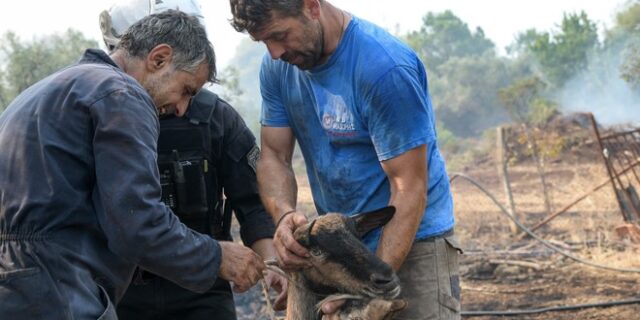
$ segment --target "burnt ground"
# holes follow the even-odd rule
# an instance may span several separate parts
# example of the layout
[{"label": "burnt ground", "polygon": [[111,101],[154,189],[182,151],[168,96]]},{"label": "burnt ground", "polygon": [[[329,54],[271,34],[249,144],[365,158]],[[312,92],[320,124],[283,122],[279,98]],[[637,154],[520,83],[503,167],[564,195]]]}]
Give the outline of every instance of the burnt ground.
[{"label": "burnt ground", "polygon": [[[462,308],[466,311],[489,311],[526,310],[640,299],[640,274],[611,271],[592,267],[572,260],[553,251],[531,238],[512,233],[509,221],[490,200],[474,186],[462,179],[458,179],[451,183],[456,210],[457,232],[465,251],[460,260],[462,295]],[[540,229],[536,230],[536,234],[575,256],[593,263],[619,268],[640,269],[640,244],[618,236],[614,229],[624,222],[611,187],[607,186],[594,193]],[[548,161],[544,167],[553,211],[560,209],[577,197],[587,192],[607,178],[605,167],[594,152],[585,152],[584,145]],[[529,161],[517,161],[509,167],[517,217],[530,228],[545,217],[541,184],[535,166]],[[466,317],[464,319],[533,319],[537,320],[566,319],[640,319],[640,304],[623,305],[521,315]],[[502,181],[492,156],[488,155],[465,167],[462,172],[478,181],[502,203],[506,203]],[[249,293],[237,296],[239,319],[271,319],[267,311],[258,285]],[[299,192],[299,207],[312,217],[314,210],[305,174],[298,174]],[[299,163],[297,169],[303,168]]]},{"label": "burnt ground", "polygon": [[[452,186],[456,208],[457,230],[466,251],[461,260],[463,311],[487,311],[526,310],[640,299],[640,274],[605,270],[582,264],[557,253],[531,238],[512,233],[509,221],[491,201],[476,188],[466,181],[456,180]],[[640,245],[617,235],[614,228],[624,223],[611,187],[604,187],[534,233],[577,257],[594,263],[617,268],[640,269]],[[606,179],[606,169],[599,161],[588,162],[577,158],[570,161],[556,161],[545,166],[545,176],[549,185],[552,209],[558,210]],[[526,226],[531,227],[547,216],[544,209],[540,180],[533,164],[518,164],[509,168],[517,215]],[[640,303],[608,307],[521,315],[473,317],[475,319],[640,319]],[[489,162],[463,172],[478,181],[502,202],[506,203],[502,182],[496,166]]]}]

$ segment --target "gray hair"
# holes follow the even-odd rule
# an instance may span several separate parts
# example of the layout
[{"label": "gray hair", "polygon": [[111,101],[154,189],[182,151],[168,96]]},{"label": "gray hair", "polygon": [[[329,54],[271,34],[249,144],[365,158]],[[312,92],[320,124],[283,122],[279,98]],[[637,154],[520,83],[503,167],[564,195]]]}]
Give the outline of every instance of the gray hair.
[{"label": "gray hair", "polygon": [[177,10],[168,10],[147,16],[133,24],[126,30],[115,49],[122,49],[131,57],[144,58],[152,49],[161,44],[167,44],[173,48],[173,58],[172,62],[175,69],[191,73],[195,73],[202,63],[207,63],[209,71],[208,81],[217,82],[216,75],[215,53],[212,45],[209,41],[204,27],[197,18]]}]

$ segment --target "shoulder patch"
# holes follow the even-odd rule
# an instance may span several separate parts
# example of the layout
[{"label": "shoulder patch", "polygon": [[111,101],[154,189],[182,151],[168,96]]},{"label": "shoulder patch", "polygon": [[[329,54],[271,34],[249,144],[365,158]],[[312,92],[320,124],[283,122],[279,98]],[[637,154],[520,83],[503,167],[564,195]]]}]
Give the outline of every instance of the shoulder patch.
[{"label": "shoulder patch", "polygon": [[257,172],[257,161],[259,160],[260,156],[260,150],[258,146],[254,145],[247,155],[247,159],[248,163],[254,171],[255,172]]}]

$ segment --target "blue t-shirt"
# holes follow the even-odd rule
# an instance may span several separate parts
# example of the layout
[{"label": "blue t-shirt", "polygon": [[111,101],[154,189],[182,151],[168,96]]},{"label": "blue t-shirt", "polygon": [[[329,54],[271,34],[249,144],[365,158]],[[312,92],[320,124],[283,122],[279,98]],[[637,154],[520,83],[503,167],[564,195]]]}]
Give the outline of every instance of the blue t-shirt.
[{"label": "blue t-shirt", "polygon": [[[298,142],[304,157],[313,197],[318,213],[338,212],[350,215],[374,210],[388,205],[390,198],[390,184],[380,162],[391,159],[426,143],[429,178],[428,185],[428,204],[415,239],[421,239],[445,233],[454,227],[453,206],[449,183],[443,159],[437,147],[435,122],[428,90],[426,72],[422,63],[413,51],[387,32],[369,22],[353,17],[338,47],[326,63],[308,71],[301,70],[281,60],[272,60],[268,54],[263,59],[260,76],[262,99],[263,97],[261,125],[275,127],[290,127]],[[364,239],[369,248],[375,251],[382,230],[375,230]]]}]

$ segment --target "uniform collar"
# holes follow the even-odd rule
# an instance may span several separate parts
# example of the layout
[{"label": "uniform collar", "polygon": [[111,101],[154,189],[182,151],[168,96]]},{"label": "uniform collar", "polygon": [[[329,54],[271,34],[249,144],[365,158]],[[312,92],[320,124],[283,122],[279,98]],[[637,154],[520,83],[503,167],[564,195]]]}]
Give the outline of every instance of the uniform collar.
[{"label": "uniform collar", "polygon": [[190,104],[185,116],[190,122],[194,124],[205,123],[209,123],[218,98],[215,94],[210,91],[205,89],[201,89],[196,96],[191,99]]},{"label": "uniform collar", "polygon": [[116,64],[107,54],[107,53],[102,50],[98,49],[87,49],[81,58],[78,63],[82,64],[87,63],[102,63],[111,65],[117,68],[120,68]]}]

